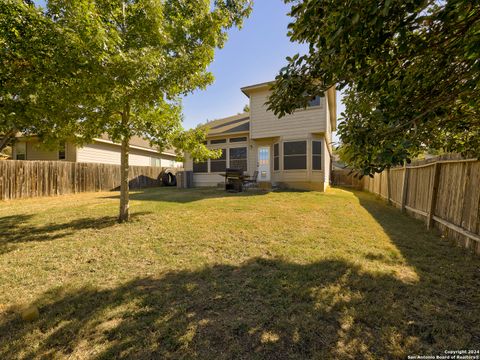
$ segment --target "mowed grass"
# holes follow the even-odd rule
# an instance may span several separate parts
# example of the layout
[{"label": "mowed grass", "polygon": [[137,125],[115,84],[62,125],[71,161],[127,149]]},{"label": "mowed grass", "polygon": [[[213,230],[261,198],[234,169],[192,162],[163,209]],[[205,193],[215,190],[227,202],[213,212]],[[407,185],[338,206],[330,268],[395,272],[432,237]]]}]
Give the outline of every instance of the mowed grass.
[{"label": "mowed grass", "polygon": [[[445,350],[479,348],[480,341],[480,260],[425,229],[423,224],[404,215],[368,194],[335,189],[326,192],[286,192],[231,194],[211,189],[183,190],[160,188],[133,193],[131,202],[132,222],[117,225],[118,193],[100,193],[0,202],[0,359],[30,358],[107,359],[118,358],[151,359],[396,359],[411,354],[442,354]],[[40,318],[32,323],[22,321],[18,311],[29,305],[39,306]]]}]

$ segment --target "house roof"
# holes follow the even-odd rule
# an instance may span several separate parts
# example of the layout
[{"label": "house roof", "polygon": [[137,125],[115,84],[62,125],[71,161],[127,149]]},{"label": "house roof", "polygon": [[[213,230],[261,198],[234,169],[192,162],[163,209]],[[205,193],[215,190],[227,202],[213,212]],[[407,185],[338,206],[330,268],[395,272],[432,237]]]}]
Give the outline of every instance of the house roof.
[{"label": "house roof", "polygon": [[[132,146],[149,150],[153,150],[157,151],[157,149],[155,146],[151,146],[149,141],[138,136],[132,136],[129,143],[131,147]],[[100,137],[95,139],[96,140],[104,140],[110,142],[112,142],[108,135],[103,133]],[[164,149],[161,153],[167,154],[176,155],[176,153],[174,149]]]},{"label": "house roof", "polygon": [[236,115],[225,118],[212,121],[206,123],[205,126],[208,127],[208,136],[228,135],[232,134],[241,133],[248,133],[250,129],[250,117],[249,113],[244,113]]},{"label": "house roof", "polygon": [[265,82],[257,84],[246,86],[241,88],[241,91],[248,97],[250,97],[250,94],[252,91],[266,88],[270,88],[274,83],[274,81],[267,81],[269,82]]},{"label": "house roof", "polygon": [[[155,146],[151,146],[149,141],[138,136],[133,136],[130,140],[129,145],[134,148],[143,149],[152,152],[159,152]],[[94,139],[94,141],[108,143],[120,146],[121,144],[112,141],[107,134],[102,134],[102,135]],[[175,149],[164,149],[161,153],[165,155],[169,155],[176,156],[176,152]],[[17,138],[26,139],[33,138],[37,137],[34,135],[28,136],[24,136],[20,133],[18,133]]]}]

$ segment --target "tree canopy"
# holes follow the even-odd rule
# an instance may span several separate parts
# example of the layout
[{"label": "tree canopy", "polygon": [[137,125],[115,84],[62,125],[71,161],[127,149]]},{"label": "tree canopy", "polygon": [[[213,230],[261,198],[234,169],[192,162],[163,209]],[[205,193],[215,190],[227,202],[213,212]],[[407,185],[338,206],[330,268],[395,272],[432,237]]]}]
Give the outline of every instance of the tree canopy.
[{"label": "tree canopy", "polygon": [[[8,84],[0,94],[0,106],[3,125],[7,117],[15,128],[34,132],[48,143],[67,138],[76,143],[85,143],[102,134],[108,134],[112,140],[122,143],[122,173],[120,221],[128,220],[128,144],[132,136],[142,136],[161,149],[171,147],[190,152],[195,160],[217,155],[201,144],[205,134],[199,129],[184,131],[181,124],[182,118],[180,97],[198,88],[204,88],[214,80],[207,67],[213,61],[215,49],[222,47],[227,39],[226,30],[233,26],[241,27],[243,19],[251,12],[250,0],[216,0],[213,6],[206,0],[167,0],[163,1],[143,0],[48,0],[46,8],[42,11],[19,0],[7,0],[2,3],[0,22],[0,39],[5,57],[1,68],[0,80]],[[21,118],[29,119],[30,125],[27,130],[22,126]]]},{"label": "tree canopy", "polygon": [[311,94],[318,94],[335,85],[345,91],[345,110],[338,128],[342,146],[342,159],[365,174],[381,171],[385,168],[408,161],[427,148],[436,149],[476,156],[480,154],[480,2],[460,0],[352,0],[347,3],[333,0],[285,0],[292,3],[291,15],[295,19],[289,26],[289,35],[292,40],[309,44],[309,53],[288,58],[288,65],[280,71],[268,106],[280,117],[301,106],[305,106]]}]

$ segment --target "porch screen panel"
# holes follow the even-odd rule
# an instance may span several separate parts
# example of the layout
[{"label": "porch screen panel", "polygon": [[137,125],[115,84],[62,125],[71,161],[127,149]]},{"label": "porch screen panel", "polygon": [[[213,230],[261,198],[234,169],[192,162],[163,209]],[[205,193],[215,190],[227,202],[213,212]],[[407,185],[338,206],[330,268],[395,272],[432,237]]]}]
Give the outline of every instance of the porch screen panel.
[{"label": "porch screen panel", "polygon": [[229,149],[230,161],[230,168],[239,169],[245,171],[247,171],[247,147],[240,147],[238,148],[231,148]]},{"label": "porch screen panel", "polygon": [[284,142],[284,170],[305,170],[307,167],[307,141],[294,141],[292,142]]},{"label": "porch screen panel", "polygon": [[199,163],[194,162],[193,165],[193,172],[196,173],[207,173],[208,171],[208,162],[206,161],[204,162],[197,162]]},{"label": "porch screen panel", "polygon": [[222,154],[220,158],[216,159],[211,159],[210,162],[210,167],[211,167],[210,171],[213,172],[225,172],[226,170],[226,149],[220,149],[222,152]]}]

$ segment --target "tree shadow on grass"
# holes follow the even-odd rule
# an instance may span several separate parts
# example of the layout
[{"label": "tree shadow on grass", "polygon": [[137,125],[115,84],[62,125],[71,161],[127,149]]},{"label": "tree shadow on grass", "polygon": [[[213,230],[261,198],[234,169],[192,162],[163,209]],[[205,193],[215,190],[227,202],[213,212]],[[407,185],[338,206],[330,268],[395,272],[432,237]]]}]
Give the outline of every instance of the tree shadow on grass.
[{"label": "tree shadow on grass", "polygon": [[[446,349],[474,348],[478,339],[466,316],[464,304],[457,303],[451,304],[451,298],[421,283],[407,283],[390,274],[367,272],[358,265],[339,260],[327,260],[306,265],[256,258],[239,266],[217,265],[194,271],[169,272],[160,277],[137,279],[112,289],[85,288],[56,290],[46,293],[34,303],[40,307],[40,319],[33,323],[24,323],[15,314],[9,313],[0,319],[0,358],[23,358],[66,357],[102,359],[122,358],[141,359],[311,359],[391,359],[404,358],[408,354],[442,353]],[[472,277],[462,284],[447,279],[444,283],[457,293],[465,286],[472,285]]]},{"label": "tree shadow on grass", "polygon": [[[92,229],[102,229],[116,225],[118,218],[114,216],[92,217],[77,219],[64,223],[51,223],[38,226],[29,223],[34,219],[35,215],[20,214],[16,215],[0,217],[0,254],[6,253],[15,249],[15,244],[28,242],[49,241],[65,237],[74,234],[77,230]],[[148,214],[148,212],[138,212],[131,215],[133,222],[138,217]]]},{"label": "tree shadow on grass", "polygon": [[[229,192],[221,189],[213,188],[202,188],[180,189],[172,187],[161,187],[157,188],[153,188],[140,190],[133,190],[130,196],[130,200],[149,201],[154,201],[178,203],[182,204],[209,199],[226,198],[239,198],[260,196],[268,194],[268,191],[264,191],[260,189],[251,189],[239,193]],[[105,197],[109,199],[120,199],[119,195]]]},{"label": "tree shadow on grass", "polygon": [[[456,338],[459,329],[463,327],[469,328],[470,338],[470,348],[477,348],[480,343],[480,282],[480,258],[448,241],[441,238],[436,231],[427,230],[424,223],[405,214],[393,206],[389,206],[381,199],[372,194],[359,191],[353,191],[360,204],[375,220],[381,227],[398,250],[406,263],[414,269],[420,280],[420,285],[417,289],[416,296],[425,298],[426,306],[437,309],[438,315],[418,324],[434,334],[446,329],[434,327],[441,321],[441,316],[463,314],[463,316],[450,317],[448,325],[452,328],[450,336]],[[368,260],[381,262],[386,264],[395,262],[395,259],[382,253],[370,252],[364,255]]]}]

